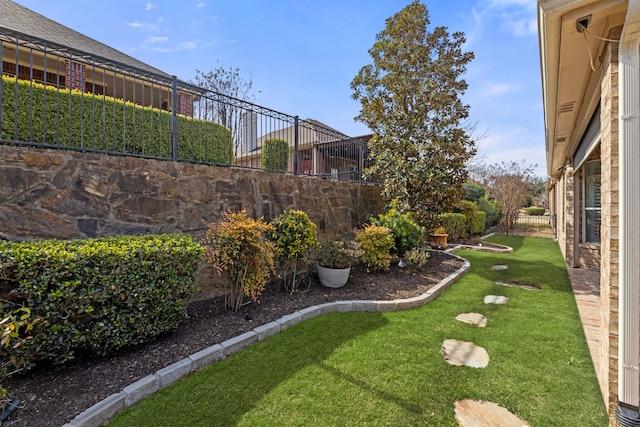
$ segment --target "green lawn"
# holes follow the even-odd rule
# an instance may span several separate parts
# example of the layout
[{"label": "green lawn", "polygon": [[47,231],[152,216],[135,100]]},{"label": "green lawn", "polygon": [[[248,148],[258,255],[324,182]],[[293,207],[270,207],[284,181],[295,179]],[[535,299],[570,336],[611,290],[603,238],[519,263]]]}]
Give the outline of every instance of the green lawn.
[{"label": "green lawn", "polygon": [[[497,236],[490,240],[514,247],[514,254],[493,254],[470,251],[458,252],[471,262],[471,271],[436,300],[422,308],[392,313],[341,313],[324,315],[299,324],[185,378],[122,412],[108,426],[307,426],[381,425],[394,426],[457,426],[454,416],[454,401],[462,399],[488,400],[505,407],[534,426],[607,426],[607,417],[587,347],[565,267],[556,241],[545,239]],[[448,338],[470,341],[485,348],[492,357],[486,369],[450,366],[440,355],[441,342]],[[457,314],[471,311],[482,313],[488,318],[487,328],[479,328],[454,320]],[[543,290],[534,291],[498,286],[495,281],[509,279],[538,284]],[[488,294],[509,296],[507,305],[484,305],[483,298]],[[490,266],[500,263],[508,264],[508,270],[493,271]]]}]

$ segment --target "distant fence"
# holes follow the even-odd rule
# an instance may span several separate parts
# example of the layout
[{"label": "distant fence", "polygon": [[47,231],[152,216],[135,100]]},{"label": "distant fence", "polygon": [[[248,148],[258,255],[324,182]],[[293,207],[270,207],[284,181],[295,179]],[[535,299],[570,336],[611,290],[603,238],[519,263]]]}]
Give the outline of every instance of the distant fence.
[{"label": "distant fence", "polygon": [[5,143],[133,156],[157,159],[268,170],[299,175],[314,176],[337,181],[363,182],[362,172],[369,166],[367,142],[370,135],[352,138],[315,120],[305,120],[245,101],[207,90],[180,80],[122,55],[119,61],[58,44],[0,27],[0,49],[2,53],[2,78],[0,82],[0,142]]},{"label": "distant fence", "polygon": [[505,214],[501,214],[487,215],[487,224],[495,230],[501,233],[508,234],[528,234],[541,231],[548,231],[548,234],[557,237],[556,230],[556,215],[546,215],[536,216],[517,213],[509,215]]}]

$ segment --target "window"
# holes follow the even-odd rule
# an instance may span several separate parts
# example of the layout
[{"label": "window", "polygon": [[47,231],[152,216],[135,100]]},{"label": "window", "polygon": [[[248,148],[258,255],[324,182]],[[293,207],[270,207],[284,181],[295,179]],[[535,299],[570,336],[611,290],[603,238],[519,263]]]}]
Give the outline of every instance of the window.
[{"label": "window", "polygon": [[584,196],[583,219],[583,243],[600,243],[601,204],[601,165],[599,160],[595,161],[586,162],[584,168],[584,185],[583,192]]}]

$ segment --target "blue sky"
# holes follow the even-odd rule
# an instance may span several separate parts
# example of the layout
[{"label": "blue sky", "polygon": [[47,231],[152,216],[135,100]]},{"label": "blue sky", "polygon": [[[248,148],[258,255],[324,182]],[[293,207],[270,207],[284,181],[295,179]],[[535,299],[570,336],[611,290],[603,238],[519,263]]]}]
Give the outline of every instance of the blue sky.
[{"label": "blue sky", "polygon": [[[239,67],[242,75],[253,80],[256,103],[285,113],[318,120],[351,136],[368,133],[368,128],[352,119],[358,114],[359,104],[351,98],[350,83],[360,68],[370,62],[368,51],[374,43],[376,34],[384,29],[386,19],[409,4],[410,0],[154,0],[150,1],[114,0],[103,2],[68,0],[17,0],[24,6],[183,80],[193,80],[196,69],[207,71],[221,64],[226,68]],[[544,133],[535,0],[423,0],[430,12],[431,27],[446,26],[451,31],[463,31],[468,39],[464,50],[474,51],[476,57],[469,67],[466,77],[469,87],[464,99],[471,107],[471,120],[476,123],[475,135],[482,138],[478,141],[479,161],[488,164],[503,161],[524,161],[528,164],[537,164],[536,173],[545,177]]]}]

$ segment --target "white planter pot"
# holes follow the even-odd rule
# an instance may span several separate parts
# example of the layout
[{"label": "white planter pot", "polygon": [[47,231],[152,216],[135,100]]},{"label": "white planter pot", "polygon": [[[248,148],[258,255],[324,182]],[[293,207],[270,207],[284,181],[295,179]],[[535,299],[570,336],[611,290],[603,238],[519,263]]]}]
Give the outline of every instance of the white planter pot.
[{"label": "white planter pot", "polygon": [[327,287],[334,288],[338,288],[343,286],[347,283],[350,273],[350,267],[342,269],[337,269],[329,268],[318,265],[317,267],[319,279],[322,285]]}]

